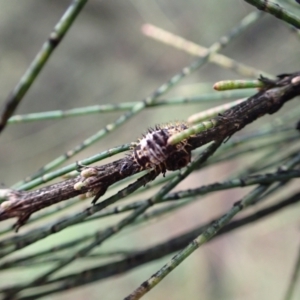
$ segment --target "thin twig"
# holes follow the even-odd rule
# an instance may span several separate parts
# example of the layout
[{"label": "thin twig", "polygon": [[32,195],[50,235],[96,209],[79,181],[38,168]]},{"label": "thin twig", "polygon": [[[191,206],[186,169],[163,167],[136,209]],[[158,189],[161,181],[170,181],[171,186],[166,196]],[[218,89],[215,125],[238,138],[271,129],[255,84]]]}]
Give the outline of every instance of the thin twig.
[{"label": "thin twig", "polygon": [[294,266],[294,270],[291,278],[289,284],[284,300],[292,300],[295,290],[296,284],[300,277],[300,246],[298,249],[297,258]]},{"label": "thin twig", "polygon": [[254,6],[258,9],[263,11],[269,13],[277,18],[282,20],[294,26],[299,29],[300,29],[300,19],[295,15],[286,10],[276,3],[272,2],[268,0],[243,0],[246,2]]},{"label": "thin twig", "polygon": [[[164,43],[186,52],[192,55],[199,56],[203,56],[207,52],[207,48],[174,34],[151,24],[144,24],[142,27],[142,32],[147,36]],[[215,54],[210,57],[209,61],[226,69],[230,69],[243,76],[253,77],[256,78],[261,75],[271,77],[271,75],[259,70],[253,68],[244,64],[238,62],[224,55],[220,54]],[[249,16],[253,17],[256,21],[260,19],[264,14],[256,11],[256,12],[250,14]]]},{"label": "thin twig", "polygon": [[210,225],[197,237],[186,247],[172,258],[169,262],[162,267],[159,271],[154,274],[147,280],[142,283],[138,288],[134,290],[131,294],[124,298],[124,300],[135,300],[139,299],[143,296],[154,287],[165,277],[171,272],[182,262],[191,254],[202,245],[207,242],[215,236],[219,230],[225,226],[236,214],[251,204],[256,198],[264,193],[269,187],[264,185],[256,188],[242,199],[243,200],[237,202],[228,213],[224,215],[216,221]]},{"label": "thin twig", "polygon": [[46,41],[42,46],[42,47],[31,64],[22,77],[19,82],[11,92],[4,104],[0,113],[0,134],[5,127],[8,120],[12,115],[16,109],[38,75],[47,62],[49,58],[53,52],[59,44],[67,32],[82,9],[87,2],[87,0],[73,0],[72,4],[68,8],[62,17],[56,25]]}]

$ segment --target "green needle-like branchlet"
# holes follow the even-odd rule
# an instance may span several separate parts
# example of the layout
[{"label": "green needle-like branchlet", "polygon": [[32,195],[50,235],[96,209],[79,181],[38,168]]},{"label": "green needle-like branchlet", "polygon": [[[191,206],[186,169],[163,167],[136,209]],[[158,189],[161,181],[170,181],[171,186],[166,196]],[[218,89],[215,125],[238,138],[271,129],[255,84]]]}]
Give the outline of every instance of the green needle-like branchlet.
[{"label": "green needle-like branchlet", "polygon": [[42,69],[46,64],[49,58],[64,36],[67,32],[82,9],[87,2],[87,0],[74,0],[54,28],[46,42],[42,46],[40,50],[31,64],[16,86],[9,95],[0,112],[1,119],[0,120],[0,133],[6,125],[7,121],[12,115],[19,104],[39,74]]},{"label": "green needle-like branchlet", "polygon": [[282,20],[294,26],[299,29],[300,29],[300,20],[297,16],[281,7],[280,5],[271,1],[261,0],[243,0],[254,6],[258,9],[266,12],[269,13],[277,18]]}]

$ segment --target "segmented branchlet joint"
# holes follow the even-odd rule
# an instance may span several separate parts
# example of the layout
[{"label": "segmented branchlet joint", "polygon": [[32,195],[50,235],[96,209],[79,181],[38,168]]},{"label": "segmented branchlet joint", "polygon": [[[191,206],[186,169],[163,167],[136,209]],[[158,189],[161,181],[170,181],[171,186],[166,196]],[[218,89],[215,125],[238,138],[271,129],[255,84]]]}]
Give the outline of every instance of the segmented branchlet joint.
[{"label": "segmented branchlet joint", "polygon": [[131,152],[128,157],[135,161],[140,166],[141,170],[148,169],[156,169],[165,175],[166,170],[176,170],[186,166],[191,161],[191,148],[186,139],[175,145],[168,144],[168,140],[171,136],[188,128],[187,123],[170,123],[172,124],[158,125],[154,128],[150,128],[146,134],[144,134],[142,138],[132,145]]}]

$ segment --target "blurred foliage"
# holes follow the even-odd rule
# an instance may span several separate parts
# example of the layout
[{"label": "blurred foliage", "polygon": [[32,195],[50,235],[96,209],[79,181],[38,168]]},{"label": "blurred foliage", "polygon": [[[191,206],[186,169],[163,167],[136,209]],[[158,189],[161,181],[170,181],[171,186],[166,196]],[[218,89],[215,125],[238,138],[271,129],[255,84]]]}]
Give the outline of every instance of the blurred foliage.
[{"label": "blurred foliage", "polygon": [[[146,37],[141,31],[143,24],[152,24],[208,48],[254,9],[243,1],[232,0],[220,1],[197,1],[123,0],[107,1],[94,0],[89,1],[26,95],[17,112],[23,114],[105,104],[117,104],[140,101],[195,59],[187,53]],[[216,239],[197,251],[150,293],[144,299],[198,299],[200,294],[202,299],[283,299],[292,271],[299,245],[299,207],[295,206],[280,213]],[[114,111],[105,113],[86,115],[64,119],[48,120],[9,125],[2,134],[0,148],[1,183],[8,187],[34,173],[40,168],[117,119],[124,112]],[[0,98],[3,103],[27,68],[56,23],[69,5],[69,1],[10,1],[0,0]],[[143,249],[176,236],[212,219],[226,211],[250,189],[246,188],[223,191],[209,196],[209,201],[196,201],[191,204],[146,224],[126,229],[95,250],[96,254],[110,252]],[[223,54],[237,61],[270,74],[290,73],[299,70],[299,35],[285,23],[267,14],[222,50]],[[64,165],[80,160],[113,147],[134,141],[153,124],[177,120],[186,120],[190,115],[216,106],[215,101],[190,104],[159,106],[144,110],[104,138],[78,154]],[[99,299],[119,299],[127,295],[167,261],[166,257],[120,276],[111,278],[59,294],[50,295],[44,299]],[[191,97],[213,92],[213,83],[221,80],[245,78],[228,69],[211,64],[206,64],[174,88],[163,98],[180,97]],[[122,217],[113,216],[74,226],[9,255],[3,261],[36,253],[75,239],[90,235],[103,228],[114,224]],[[180,190],[220,181],[241,173],[262,156],[254,151],[245,158],[242,156],[233,161],[228,160],[218,166],[193,174],[175,189]],[[5,270],[0,272],[0,287],[30,281],[50,268],[51,262]],[[108,257],[92,257],[93,252],[89,257],[79,259],[56,275],[59,276],[81,270],[112,259]],[[297,100],[289,102],[276,116],[267,116],[243,130],[239,136],[246,135],[286,113],[297,110]],[[75,207],[57,213],[55,219],[65,217],[91,205],[88,198]],[[300,180],[296,179],[294,183],[281,190],[268,203],[290,194],[298,188]],[[300,16],[300,6],[294,1],[277,1],[295,14]],[[148,188],[130,199],[137,200],[146,199],[154,194]],[[37,226],[44,226],[43,220],[23,228],[18,236],[25,234]],[[7,229],[11,222],[0,224],[1,232]],[[299,285],[293,299],[300,296]],[[289,151],[299,149],[299,144],[295,144]],[[15,236],[12,231],[3,236]],[[69,249],[61,255],[67,258]],[[254,212],[260,208],[254,207],[249,210]],[[293,127],[294,123],[285,125]]]}]

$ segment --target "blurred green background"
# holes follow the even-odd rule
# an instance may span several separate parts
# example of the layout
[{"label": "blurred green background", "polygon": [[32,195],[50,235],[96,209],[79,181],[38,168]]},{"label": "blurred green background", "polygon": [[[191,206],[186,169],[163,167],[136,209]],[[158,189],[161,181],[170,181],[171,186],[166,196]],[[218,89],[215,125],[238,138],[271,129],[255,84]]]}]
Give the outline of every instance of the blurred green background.
[{"label": "blurred green background", "polygon": [[[140,101],[196,58],[146,37],[140,32],[143,24],[150,23],[204,46],[208,47],[226,33],[254,8],[240,0],[213,1],[209,0],[164,1],[154,0],[125,1],[121,0],[107,1],[90,0],[35,82],[18,109],[17,114],[74,108],[98,104]],[[152,291],[146,295],[144,299],[270,299],[282,299],[290,277],[299,242],[299,207],[284,211],[280,217],[274,216],[215,240],[196,252]],[[121,113],[117,112],[13,125],[8,126],[1,136],[0,151],[0,180],[6,187],[33,173],[45,164],[72,148],[117,118]],[[69,5],[70,1],[0,0],[0,102],[4,102],[8,95],[25,71],[56,23]],[[221,52],[238,61],[272,74],[288,73],[299,70],[299,38],[287,25],[267,14]],[[212,202],[191,205],[161,222],[127,233],[104,247],[110,249],[140,245],[146,247],[185,231],[200,223],[210,220],[214,216],[229,208],[229,204],[239,199],[240,195],[238,190],[219,193]],[[169,121],[186,119],[189,115],[213,106],[211,104],[148,108],[108,136],[74,157],[71,161],[79,160],[118,145],[136,140],[149,126]],[[136,269],[123,276],[112,278],[77,289],[45,298],[50,299],[119,299],[125,296],[166,262],[166,258],[144,267]],[[207,64],[174,89],[168,96],[189,96],[212,91],[211,85],[218,80],[242,78],[238,75],[211,64]],[[226,164],[222,168],[199,176],[193,175],[185,187],[211,182],[229,172],[236,165]],[[17,273],[9,273],[1,281],[21,279],[29,272],[37,272],[35,268],[29,268]],[[38,243],[35,247],[43,248],[66,235],[60,234]],[[298,6],[286,3],[296,14],[300,14]],[[80,262],[77,267],[93,265],[92,261]]]}]

